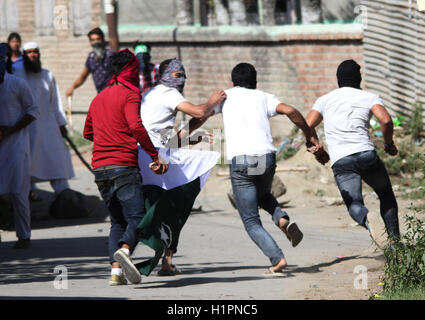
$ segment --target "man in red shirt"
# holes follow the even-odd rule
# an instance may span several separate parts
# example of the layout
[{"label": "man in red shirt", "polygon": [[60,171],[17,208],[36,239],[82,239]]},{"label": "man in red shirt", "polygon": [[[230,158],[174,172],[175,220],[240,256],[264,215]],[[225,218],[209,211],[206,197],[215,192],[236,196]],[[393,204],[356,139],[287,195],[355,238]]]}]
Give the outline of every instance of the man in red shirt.
[{"label": "man in red shirt", "polygon": [[140,104],[139,81],[139,63],[135,57],[127,48],[111,56],[111,68],[113,76],[108,85],[91,103],[84,127],[84,137],[94,142],[92,162],[95,176],[95,181],[104,200],[109,210],[111,219],[111,228],[109,238],[109,253],[112,270],[109,285],[116,285],[127,284],[126,276],[131,283],[138,283],[142,280],[138,271],[123,274],[120,263],[126,263],[137,244],[135,230],[145,214],[145,210],[142,183],[138,168],[138,155],[137,142],[148,153],[153,161],[150,166],[155,173],[162,174],[168,170],[168,165],[160,162],[157,151],[153,145],[142,123],[139,112]]}]

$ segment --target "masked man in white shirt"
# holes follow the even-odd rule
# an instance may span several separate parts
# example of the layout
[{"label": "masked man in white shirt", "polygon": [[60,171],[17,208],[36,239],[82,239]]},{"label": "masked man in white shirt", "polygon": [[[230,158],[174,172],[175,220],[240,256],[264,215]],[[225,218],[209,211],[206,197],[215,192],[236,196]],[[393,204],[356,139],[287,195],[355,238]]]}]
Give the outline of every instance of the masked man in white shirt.
[{"label": "masked man in white shirt", "polygon": [[391,240],[397,240],[400,235],[398,217],[398,208],[389,177],[383,163],[376,153],[374,145],[370,138],[369,131],[369,122],[373,114],[381,124],[386,153],[395,156],[398,152],[393,140],[393,123],[390,115],[385,108],[379,95],[367,91],[361,90],[360,85],[362,79],[359,65],[353,60],[346,60],[340,64],[337,70],[338,88],[319,98],[314,105],[306,120],[310,127],[315,128],[323,119],[324,125],[326,142],[329,150],[331,164],[337,185],[351,217],[360,225],[368,229],[372,238],[380,248],[387,242],[379,238],[369,216],[369,210],[365,207],[362,195],[362,180],[368,184],[376,193],[380,200],[380,213],[384,221],[387,233]]}]

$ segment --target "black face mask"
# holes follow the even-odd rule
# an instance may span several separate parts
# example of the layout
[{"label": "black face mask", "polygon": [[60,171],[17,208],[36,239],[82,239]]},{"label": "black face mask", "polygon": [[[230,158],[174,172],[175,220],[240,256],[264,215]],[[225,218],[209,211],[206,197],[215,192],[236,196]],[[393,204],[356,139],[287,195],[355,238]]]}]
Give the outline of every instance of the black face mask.
[{"label": "black face mask", "polygon": [[145,70],[145,69],[149,63],[151,58],[149,53],[140,53],[136,55],[136,57],[138,60],[140,65],[139,68],[140,72],[144,72]]},{"label": "black face mask", "polygon": [[360,84],[362,80],[360,69],[361,67],[353,60],[346,60],[340,64],[337,70],[337,75],[338,83],[339,87],[350,87],[360,89]]},{"label": "black face mask", "polygon": [[103,42],[96,42],[91,45],[93,50],[93,52],[97,60],[103,60],[104,57],[106,52],[106,44]]}]

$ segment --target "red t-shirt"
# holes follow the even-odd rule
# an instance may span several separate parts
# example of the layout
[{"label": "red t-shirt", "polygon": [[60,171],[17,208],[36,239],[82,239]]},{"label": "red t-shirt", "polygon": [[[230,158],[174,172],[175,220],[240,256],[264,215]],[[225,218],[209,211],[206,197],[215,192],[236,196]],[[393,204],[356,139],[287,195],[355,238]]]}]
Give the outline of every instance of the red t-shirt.
[{"label": "red t-shirt", "polygon": [[94,98],[90,106],[87,116],[83,133],[85,138],[94,142],[92,163],[93,169],[103,166],[110,165],[123,165],[133,167],[138,167],[138,156],[137,141],[151,157],[153,161],[158,161],[158,153],[151,141],[147,132],[142,123],[140,116],[140,95],[124,86],[114,85],[106,88]]}]

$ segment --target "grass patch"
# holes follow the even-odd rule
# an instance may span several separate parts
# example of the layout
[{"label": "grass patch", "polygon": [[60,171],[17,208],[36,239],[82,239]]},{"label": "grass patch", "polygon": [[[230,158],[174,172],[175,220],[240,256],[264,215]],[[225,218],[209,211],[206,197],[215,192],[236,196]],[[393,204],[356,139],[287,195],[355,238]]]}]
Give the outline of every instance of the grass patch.
[{"label": "grass patch", "polygon": [[94,142],[92,142],[84,138],[82,133],[79,132],[74,130],[72,136],[69,132],[68,135],[68,136],[70,139],[75,145],[78,148],[89,145],[90,145]]},{"label": "grass patch", "polygon": [[407,289],[402,289],[383,293],[375,300],[425,300],[425,288],[411,288]]},{"label": "grass patch", "polygon": [[414,141],[418,141],[421,139],[421,135],[423,130],[423,117],[422,115],[423,107],[421,103],[417,102],[418,103],[412,104],[413,110],[409,121],[407,122],[405,127],[407,131],[407,133],[412,135],[412,140]]},{"label": "grass patch", "polygon": [[382,148],[377,150],[378,155],[384,163],[387,170],[390,175],[399,177],[405,174],[413,174],[420,170],[424,165],[425,161],[425,157],[420,152],[414,151],[415,149],[412,143],[407,143],[403,144],[400,144],[398,149],[399,153],[396,157],[389,156]]},{"label": "grass patch", "polygon": [[386,263],[383,270],[383,291],[381,296],[390,298],[403,294],[415,292],[425,293],[425,223],[421,218],[420,212],[415,213],[404,217],[407,228],[406,232],[402,235],[400,241],[388,246],[384,249],[384,255],[386,259]]}]

